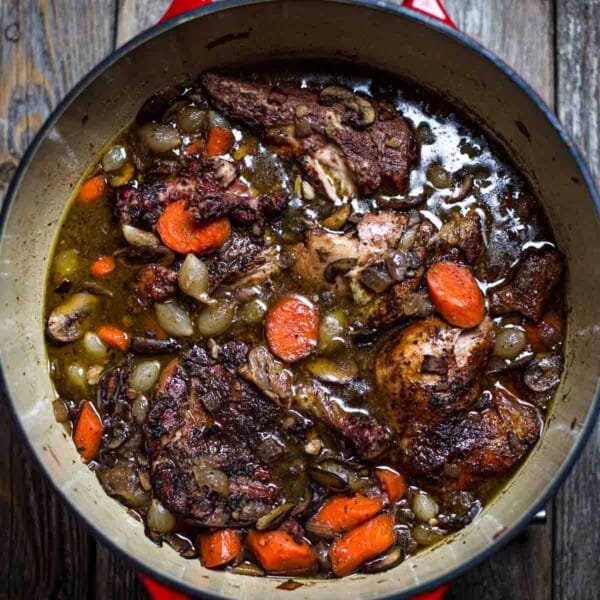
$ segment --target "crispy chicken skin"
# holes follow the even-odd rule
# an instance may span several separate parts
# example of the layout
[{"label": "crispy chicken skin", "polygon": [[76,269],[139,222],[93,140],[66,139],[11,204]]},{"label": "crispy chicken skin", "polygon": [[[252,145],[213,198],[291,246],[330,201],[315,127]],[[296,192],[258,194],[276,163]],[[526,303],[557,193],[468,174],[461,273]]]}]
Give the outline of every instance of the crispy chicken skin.
[{"label": "crispy chicken skin", "polygon": [[484,400],[484,406],[475,410],[432,421],[411,420],[407,425],[400,443],[402,448],[401,461],[403,468],[416,475],[427,478],[439,486],[448,489],[463,489],[474,485],[483,477],[508,471],[520,460],[539,437],[541,422],[538,412],[533,406],[520,402],[518,398],[505,388],[497,387]]},{"label": "crispy chicken skin", "polygon": [[[506,471],[516,464],[539,435],[540,423],[537,411],[533,406],[520,402],[516,396],[504,388],[498,387],[482,394],[482,374],[494,342],[492,323],[487,316],[477,328],[464,330],[449,325],[437,317],[414,322],[383,347],[375,362],[375,375],[377,386],[388,409],[393,427],[400,436],[399,460],[406,471],[430,479],[436,486],[448,489],[466,487],[475,483],[482,476]],[[452,476],[443,468],[450,464]]]},{"label": "crispy chicken skin", "polygon": [[375,375],[377,386],[382,392],[396,420],[396,427],[400,429],[407,418],[412,417],[427,419],[431,413],[441,416],[468,410],[480,393],[480,374],[492,348],[494,339],[491,321],[487,318],[476,329],[464,330],[450,325],[439,318],[434,317],[417,321],[407,327],[395,338],[386,344],[378,356],[375,365]]}]

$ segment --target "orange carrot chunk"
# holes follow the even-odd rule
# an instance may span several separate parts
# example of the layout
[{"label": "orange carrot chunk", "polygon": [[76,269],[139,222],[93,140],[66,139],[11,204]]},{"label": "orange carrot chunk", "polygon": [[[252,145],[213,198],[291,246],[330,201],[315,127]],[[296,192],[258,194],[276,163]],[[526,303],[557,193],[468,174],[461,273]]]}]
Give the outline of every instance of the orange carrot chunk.
[{"label": "orange carrot chunk", "polygon": [[291,362],[297,361],[308,356],[317,345],[319,324],[319,318],[318,311],[309,300],[300,295],[281,297],[270,310],[266,322],[266,338],[272,352],[284,361]]},{"label": "orange carrot chunk", "polygon": [[483,295],[470,271],[466,267],[450,262],[439,262],[430,267],[427,274],[427,285],[431,299],[436,309],[450,324],[463,328],[470,328],[479,325],[485,316],[485,308]]},{"label": "orange carrot chunk", "polygon": [[387,495],[390,503],[394,503],[398,500],[403,497],[407,490],[407,483],[405,478],[403,475],[392,469],[387,467],[380,467],[375,470],[375,474],[380,486]]},{"label": "orange carrot chunk", "polygon": [[241,535],[239,531],[235,529],[221,529],[209,534],[204,534],[200,536],[200,557],[202,565],[207,568],[214,568],[222,566],[231,562],[241,553],[242,548]]},{"label": "orange carrot chunk", "polygon": [[215,126],[210,129],[206,145],[206,155],[210,157],[226,154],[230,149],[233,144],[234,140],[233,134],[231,130],[223,127]]},{"label": "orange carrot chunk", "polygon": [[192,141],[184,147],[183,152],[184,156],[199,156],[202,152],[205,146],[204,141],[200,138],[199,138]]},{"label": "orange carrot chunk", "polygon": [[158,234],[165,245],[176,252],[184,254],[192,252],[198,254],[203,254],[220,248],[231,235],[231,226],[228,217],[222,217],[214,220],[197,223],[192,213],[187,208],[186,200],[179,200],[167,206],[167,207],[158,220],[157,227]]},{"label": "orange carrot chunk", "polygon": [[561,340],[562,334],[562,325],[561,320],[557,313],[553,311],[548,311],[539,323],[535,323],[527,321],[523,323],[526,334],[534,352],[545,352],[549,350]]},{"label": "orange carrot chunk", "polygon": [[114,271],[116,266],[115,259],[111,256],[100,256],[92,262],[90,268],[90,272],[92,276],[97,277],[104,277],[108,275]]},{"label": "orange carrot chunk", "polygon": [[324,537],[331,537],[335,534],[347,531],[368,520],[380,512],[383,507],[382,501],[359,494],[353,497],[336,497],[326,501],[312,518],[307,522],[307,529]]},{"label": "orange carrot chunk", "polygon": [[109,325],[103,325],[98,329],[97,334],[103,342],[121,351],[126,351],[129,346],[129,335],[124,331],[116,327]]},{"label": "orange carrot chunk", "polygon": [[170,361],[163,369],[160,375],[155,389],[155,393],[156,397],[165,392],[170,379],[176,372],[179,367],[179,360],[175,358]]},{"label": "orange carrot chunk", "polygon": [[102,198],[105,192],[106,186],[105,178],[101,174],[87,179],[82,185],[79,191],[77,202],[84,204],[88,204],[96,201]]},{"label": "orange carrot chunk", "polygon": [[376,557],[386,551],[394,542],[395,537],[393,527],[394,523],[392,514],[385,513],[375,517],[343,535],[332,543],[329,552],[332,570],[339,578],[350,574],[359,568],[363,563]]},{"label": "orange carrot chunk", "polygon": [[316,553],[310,544],[306,541],[297,542],[291,534],[280,530],[262,532],[250,531],[247,537],[248,547],[265,570],[274,573],[284,573],[303,572],[313,570],[317,563]]},{"label": "orange carrot chunk", "polygon": [[166,339],[169,337],[167,333],[160,325],[154,313],[145,313],[141,318],[141,326],[144,330],[145,334],[160,339]]},{"label": "orange carrot chunk", "polygon": [[87,401],[82,406],[74,431],[73,438],[77,449],[82,457],[87,461],[93,460],[99,451],[104,428],[100,417],[94,406],[91,402]]}]

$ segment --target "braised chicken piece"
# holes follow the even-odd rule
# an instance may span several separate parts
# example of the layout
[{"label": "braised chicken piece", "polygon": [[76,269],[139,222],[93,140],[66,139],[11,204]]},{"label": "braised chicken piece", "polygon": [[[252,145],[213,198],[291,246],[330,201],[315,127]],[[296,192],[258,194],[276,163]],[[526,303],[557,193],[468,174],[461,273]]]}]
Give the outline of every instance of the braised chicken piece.
[{"label": "braised chicken piece", "polygon": [[[164,505],[177,514],[211,526],[246,525],[254,522],[273,508],[290,491],[284,484],[284,468],[282,464],[288,446],[294,443],[281,424],[287,413],[257,392],[251,385],[235,376],[230,370],[236,366],[218,363],[208,357],[203,349],[194,347],[182,357],[172,362],[164,372],[155,394],[155,403],[145,426],[146,441],[151,454],[154,492]],[[238,362],[243,354],[238,351],[234,354]]]},{"label": "braised chicken piece", "polygon": [[515,312],[519,312],[529,319],[537,322],[542,318],[545,305],[561,279],[563,268],[562,256],[554,248],[544,247],[539,249],[535,248],[528,249],[518,265],[511,279],[505,284],[498,288],[493,289],[490,294],[490,309],[492,314],[499,315]]},{"label": "braised chicken piece", "polygon": [[519,398],[503,387],[497,387],[482,397],[480,405],[469,411],[455,413],[442,419],[421,420],[415,419],[409,421],[404,429],[400,443],[402,449],[401,462],[404,469],[428,480],[436,487],[447,489],[464,489],[472,487],[481,481],[482,477],[506,472],[513,468],[537,440],[541,431],[541,420],[536,408],[519,400]]},{"label": "braised chicken piece", "polygon": [[132,303],[135,310],[142,310],[147,309],[152,306],[155,302],[163,302],[175,296],[177,289],[177,275],[175,271],[167,267],[157,264],[150,264],[141,268],[138,273],[134,286],[135,294]]},{"label": "braised chicken piece", "polygon": [[[402,330],[400,334],[385,345],[375,361],[375,376],[380,395],[387,407],[396,431],[400,436],[401,461],[403,468],[419,476],[427,476],[443,487],[453,487],[458,478],[458,487],[467,487],[476,483],[481,476],[511,469],[537,439],[540,429],[539,415],[534,407],[521,401],[503,388],[495,388],[481,396],[483,372],[494,343],[492,322],[487,318],[476,328],[466,330],[450,326],[438,317],[415,322]],[[444,466],[449,464],[453,467],[444,471]]]},{"label": "braised chicken piece", "polygon": [[355,277],[367,267],[380,261],[396,246],[405,230],[409,219],[408,215],[389,212],[365,215],[357,224],[356,231],[345,234],[332,233],[322,229],[315,229],[307,231],[305,243],[296,245],[293,249],[295,260],[293,268],[297,276],[325,287],[334,282],[338,276],[347,274],[351,277]]},{"label": "braised chicken piece", "polygon": [[261,237],[250,235],[245,231],[243,235],[235,231],[231,237],[218,252],[213,253],[206,261],[209,274],[209,282],[208,291],[211,293],[221,285],[235,282],[239,285],[250,285],[264,283],[278,268],[278,249],[265,246]]},{"label": "braised chicken piece", "polygon": [[317,382],[313,382],[309,385],[295,385],[293,372],[279,361],[263,346],[255,346],[249,351],[247,361],[237,370],[243,377],[254,384],[268,397],[281,406],[298,408],[305,414],[324,423],[337,434],[349,441],[360,457],[366,460],[374,460],[389,450],[391,437],[389,429],[371,416],[361,412],[349,410],[339,404],[325,387]]},{"label": "braised chicken piece", "polygon": [[389,182],[401,191],[405,191],[416,150],[414,137],[407,123],[399,114],[384,110],[376,102],[338,86],[325,87],[321,92],[296,88],[279,88],[265,84],[251,83],[209,73],[202,76],[202,82],[212,102],[230,118],[267,133],[273,139],[278,137],[293,155],[301,156],[305,169],[333,200],[354,195],[355,190],[365,193],[375,192],[382,184]]},{"label": "braised chicken piece", "polygon": [[154,229],[160,216],[168,205],[175,201],[184,200],[198,222],[215,219],[227,215],[239,222],[246,224],[264,221],[265,217],[280,212],[288,201],[286,193],[278,192],[270,194],[254,195],[245,184],[235,179],[235,168],[225,160],[218,161],[212,160],[192,170],[182,169],[185,174],[170,177],[166,179],[151,179],[139,185],[127,185],[118,190],[115,206],[115,213],[122,223],[146,229]]},{"label": "braised chicken piece", "polygon": [[375,380],[385,402],[389,404],[396,425],[400,430],[407,418],[414,416],[425,419],[434,414],[441,417],[468,410],[479,395],[481,388],[481,375],[494,343],[492,322],[487,317],[478,328],[466,330],[451,326],[437,316],[426,319],[417,321],[403,329],[398,336],[389,341],[380,352],[375,363]]}]

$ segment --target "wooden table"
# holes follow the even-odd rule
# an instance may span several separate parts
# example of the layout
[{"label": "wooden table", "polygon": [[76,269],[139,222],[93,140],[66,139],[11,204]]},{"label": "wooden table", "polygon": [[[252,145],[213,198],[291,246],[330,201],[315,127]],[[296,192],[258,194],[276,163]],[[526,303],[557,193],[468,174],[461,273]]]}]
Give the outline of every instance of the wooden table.
[{"label": "wooden table", "polygon": [[[157,21],[169,3],[165,0],[0,0],[0,200],[22,153],[50,111],[83,75],[116,47]],[[91,598],[115,600],[147,597],[134,572],[122,559],[111,554],[64,508],[30,458],[14,430],[3,402],[0,411],[3,430],[0,439],[0,584],[0,598]],[[460,27],[512,65],[555,110],[584,153],[598,182],[600,175],[600,0],[446,0],[447,9]],[[533,526],[491,559],[453,583],[451,600],[590,600],[600,595],[600,571],[598,567],[600,486],[600,432],[597,428],[576,468],[549,507],[547,524]]]}]

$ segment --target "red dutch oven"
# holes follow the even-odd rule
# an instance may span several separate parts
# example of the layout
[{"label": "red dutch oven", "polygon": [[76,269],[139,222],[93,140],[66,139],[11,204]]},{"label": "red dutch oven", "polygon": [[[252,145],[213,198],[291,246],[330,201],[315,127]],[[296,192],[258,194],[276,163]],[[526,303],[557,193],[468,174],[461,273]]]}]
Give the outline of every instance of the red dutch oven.
[{"label": "red dutch oven", "polygon": [[[183,599],[189,594],[212,598],[388,598],[441,598],[446,587],[438,587],[487,557],[524,527],[565,479],[597,419],[600,336],[597,308],[600,304],[600,198],[582,158],[557,119],[532,89],[499,59],[458,31],[438,0],[406,0],[403,5],[377,0],[227,0],[213,4],[204,0],[175,0],[159,25],[139,35],[102,62],[73,89],[46,122],[25,155],[12,182],[0,216],[0,324],[2,336],[0,364],[11,411],[32,452],[59,494],[93,531],[96,536],[152,578],[143,577],[154,598]],[[219,66],[296,57],[328,58],[380,68],[440,93],[467,111],[509,154],[530,180],[543,204],[568,266],[567,294],[569,307],[565,369],[540,440],[508,484],[471,525],[383,574],[357,575],[338,580],[307,580],[293,592],[280,589],[281,579],[247,577],[205,569],[196,561],[185,561],[169,548],[158,548],[145,537],[142,525],[103,492],[94,474],[81,462],[70,439],[55,422],[51,406],[54,395],[47,368],[43,316],[45,274],[56,231],[75,185],[106,143],[133,118],[142,101],[155,90]]]}]

